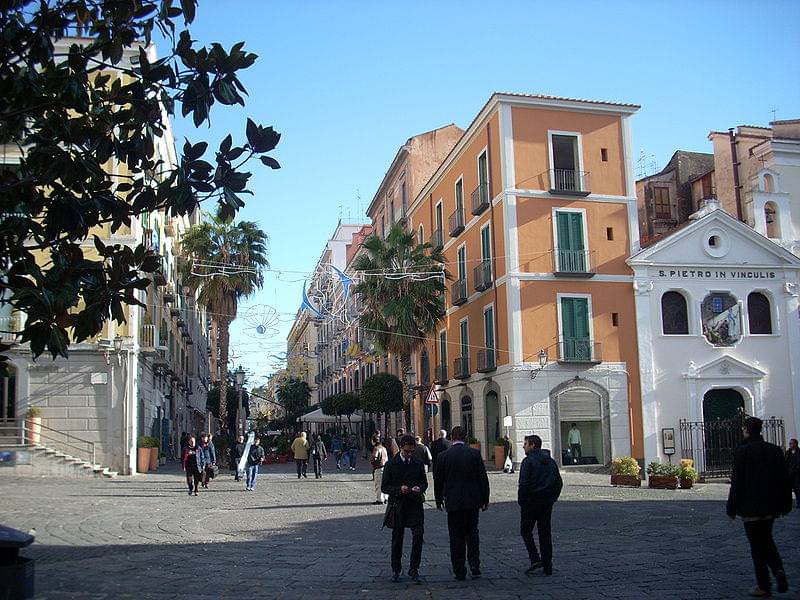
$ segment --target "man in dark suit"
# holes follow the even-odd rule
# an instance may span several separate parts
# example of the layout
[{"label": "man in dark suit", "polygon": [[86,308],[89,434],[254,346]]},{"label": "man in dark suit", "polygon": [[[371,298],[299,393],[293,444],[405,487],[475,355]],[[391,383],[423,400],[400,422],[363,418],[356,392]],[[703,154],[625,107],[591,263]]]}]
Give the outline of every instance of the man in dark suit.
[{"label": "man in dark suit", "polygon": [[437,456],[445,451],[450,448],[451,442],[447,438],[447,431],[443,429],[439,432],[439,436],[431,445],[431,452],[433,464],[435,470],[435,465]]},{"label": "man in dark suit", "polygon": [[763,422],[754,416],[745,419],[743,433],[744,439],[735,451],[729,496],[726,509],[728,516],[734,520],[737,515],[742,517],[746,535],[748,539],[757,582],[757,586],[750,591],[750,597],[771,597],[770,569],[775,577],[778,593],[785,593],[788,589],[788,583],[781,558],[774,541],[772,531],[775,518],[790,513],[792,504],[790,479],[782,451],[779,447],[764,440],[761,434]]},{"label": "man in dark suit", "polygon": [[[424,494],[428,486],[424,465],[413,457],[416,446],[415,438],[405,434],[400,440],[400,451],[386,463],[381,483],[381,491],[389,496],[386,517],[383,524],[392,528],[391,566],[393,571],[392,582],[400,581],[402,553],[405,528],[410,528],[412,533],[412,544],[408,574],[414,582],[419,583],[419,568],[421,561],[424,527]],[[389,519],[390,513],[395,515],[393,519]]]},{"label": "man in dark suit", "polygon": [[[520,531],[530,558],[530,567],[524,572],[530,575],[543,566],[545,576],[552,575],[552,549],[551,516],[553,506],[560,494],[563,485],[558,466],[548,453],[542,451],[542,439],[537,435],[525,436],[524,447],[526,455],[520,466],[518,493],[518,503],[521,508]],[[532,531],[537,526],[541,555],[535,544]]]},{"label": "man in dark suit", "polygon": [[464,580],[466,576],[465,555],[469,562],[472,578],[480,578],[479,535],[478,529],[479,509],[487,510],[489,502],[489,482],[480,452],[465,445],[466,433],[462,427],[458,426],[451,431],[452,443],[450,448],[438,455],[434,467],[434,486],[436,503],[438,510],[446,509],[450,542],[451,563],[456,580]]}]

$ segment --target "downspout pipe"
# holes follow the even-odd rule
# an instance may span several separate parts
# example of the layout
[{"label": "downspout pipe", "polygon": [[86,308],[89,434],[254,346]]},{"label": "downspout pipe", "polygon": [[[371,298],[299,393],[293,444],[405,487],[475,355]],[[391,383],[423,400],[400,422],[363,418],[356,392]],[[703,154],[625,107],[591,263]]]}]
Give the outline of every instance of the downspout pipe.
[{"label": "downspout pipe", "polygon": [[734,184],[735,199],[736,205],[736,215],[739,221],[744,221],[743,217],[741,197],[741,188],[739,176],[739,163],[737,155],[736,140],[736,135],[733,127],[728,129],[730,142],[732,165]]}]

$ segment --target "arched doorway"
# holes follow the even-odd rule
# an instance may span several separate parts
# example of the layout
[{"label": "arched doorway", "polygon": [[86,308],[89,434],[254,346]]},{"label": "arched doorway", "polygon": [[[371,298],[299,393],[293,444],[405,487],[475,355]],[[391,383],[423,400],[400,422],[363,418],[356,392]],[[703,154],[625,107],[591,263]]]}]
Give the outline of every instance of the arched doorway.
[{"label": "arched doorway", "polygon": [[594,464],[608,464],[611,459],[611,435],[609,397],[606,389],[591,381],[577,378],[558,385],[550,392],[553,443],[553,458],[563,466]]},{"label": "arched doorway", "polygon": [[744,399],[739,391],[731,388],[714,388],[706,392],[703,399],[703,420],[707,423],[715,421],[726,420],[741,416],[745,409]]},{"label": "arched doorway", "polygon": [[473,407],[472,396],[466,395],[461,398],[461,418],[462,426],[464,429],[468,439],[474,437]]},{"label": "arched doorway", "polygon": [[500,408],[498,394],[494,391],[490,391],[485,395],[486,419],[486,442],[485,446],[488,450],[493,447],[497,439],[502,437],[501,429]]},{"label": "arched doorway", "polygon": [[441,428],[449,432],[452,428],[451,411],[451,403],[449,397],[445,397],[442,401],[441,406]]}]

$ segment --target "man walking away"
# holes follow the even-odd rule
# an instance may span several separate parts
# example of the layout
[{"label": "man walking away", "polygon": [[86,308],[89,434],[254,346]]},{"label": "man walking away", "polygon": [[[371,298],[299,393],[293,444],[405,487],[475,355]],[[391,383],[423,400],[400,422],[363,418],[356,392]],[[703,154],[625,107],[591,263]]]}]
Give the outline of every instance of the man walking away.
[{"label": "man walking away", "polygon": [[246,474],[246,491],[252,491],[255,489],[256,481],[260,466],[265,456],[264,448],[260,446],[260,438],[256,435],[251,446],[247,459]]},{"label": "man walking away", "polygon": [[430,451],[420,436],[416,436],[415,440],[416,442],[416,448],[414,452],[414,458],[423,463],[426,474],[432,465],[432,456]]},{"label": "man walking away", "polygon": [[311,457],[313,462],[315,478],[322,478],[322,461],[327,459],[327,452],[323,441],[317,433],[313,433],[310,448]]},{"label": "man walking away", "polygon": [[749,593],[754,597],[770,597],[772,585],[769,570],[775,575],[777,592],[784,593],[789,589],[782,561],[774,541],[772,531],[775,518],[791,512],[791,486],[783,452],[779,447],[764,440],[761,434],[763,421],[755,417],[748,417],[744,422],[742,443],[737,447],[734,457],[731,484],[726,510],[728,516],[733,519],[738,515],[742,518],[750,546],[757,584]]},{"label": "man walking away", "polygon": [[331,448],[334,454],[337,469],[341,469],[341,463],[343,452],[344,446],[343,441],[341,437],[338,432],[334,434],[331,443]]},{"label": "man walking away", "polygon": [[[536,569],[542,567],[546,576],[552,575],[552,548],[551,519],[552,509],[562,490],[563,483],[558,466],[552,458],[541,449],[542,441],[538,435],[525,436],[524,447],[526,455],[520,466],[518,494],[518,503],[521,508],[520,531],[530,558],[530,567],[524,572],[529,575],[534,573]],[[537,526],[541,555],[537,549],[533,537],[533,530]]]},{"label": "man walking away", "polygon": [[358,453],[360,449],[360,444],[358,436],[354,433],[351,433],[348,439],[347,447],[348,455],[349,469],[355,471],[356,469],[356,465]]},{"label": "man walking away", "polygon": [[790,479],[792,488],[794,492],[797,508],[800,508],[800,452],[797,439],[792,438],[789,442],[789,447],[786,452],[786,464]]},{"label": "man walking away", "polygon": [[412,544],[408,574],[414,582],[420,583],[419,575],[424,531],[424,494],[428,485],[423,465],[414,459],[413,455],[416,445],[413,436],[406,435],[401,438],[400,452],[386,464],[382,478],[381,491],[389,496],[386,516],[383,525],[392,528],[391,566],[393,571],[392,582],[399,582],[402,569],[402,552],[405,528],[410,528],[412,533]]},{"label": "man walking away", "polygon": [[293,442],[291,448],[295,460],[297,471],[297,478],[300,479],[302,477],[307,478],[307,466],[309,455],[309,442],[307,441],[305,432],[300,432]]},{"label": "man walking away", "polygon": [[573,464],[580,464],[582,458],[581,439],[581,435],[576,423],[572,423],[571,428],[568,434],[568,442],[570,447],[570,451]]},{"label": "man walking away", "polygon": [[447,438],[447,431],[443,429],[439,431],[439,436],[431,445],[431,451],[433,466],[435,471],[436,460],[438,455],[450,448],[451,442]]},{"label": "man walking away", "polygon": [[379,437],[373,448],[370,461],[373,468],[373,477],[376,496],[375,504],[386,504],[387,496],[381,490],[382,480],[385,466],[389,459],[387,451],[381,442]]},{"label": "man walking away", "polygon": [[434,486],[436,505],[439,510],[446,509],[450,544],[451,563],[456,580],[464,580],[466,576],[465,558],[469,561],[472,579],[480,577],[479,534],[478,529],[479,509],[487,510],[489,502],[489,483],[484,464],[479,450],[469,448],[466,444],[466,432],[461,426],[455,426],[452,431],[452,447],[438,455],[434,469]]},{"label": "man walking away", "polygon": [[238,465],[244,453],[245,445],[246,447],[244,435],[239,435],[236,443],[231,450],[231,467],[234,471],[235,481],[240,481],[241,475]]}]

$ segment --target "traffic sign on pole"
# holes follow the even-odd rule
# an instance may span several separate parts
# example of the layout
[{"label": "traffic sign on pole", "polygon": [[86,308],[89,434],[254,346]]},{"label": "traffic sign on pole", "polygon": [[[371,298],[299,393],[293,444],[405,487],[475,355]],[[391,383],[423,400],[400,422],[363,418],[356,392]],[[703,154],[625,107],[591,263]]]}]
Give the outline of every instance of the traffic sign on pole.
[{"label": "traffic sign on pole", "polygon": [[435,387],[431,386],[430,391],[425,401],[426,404],[439,404],[439,399]]}]

